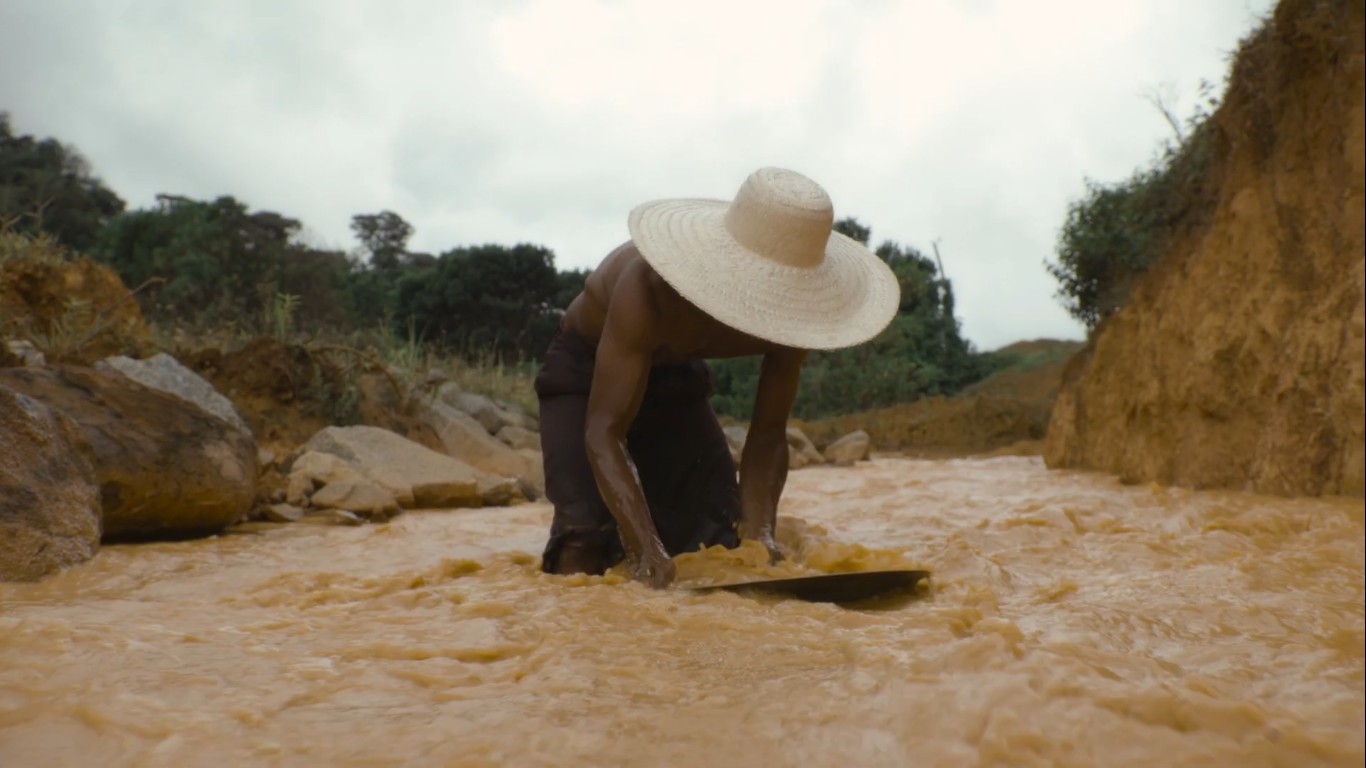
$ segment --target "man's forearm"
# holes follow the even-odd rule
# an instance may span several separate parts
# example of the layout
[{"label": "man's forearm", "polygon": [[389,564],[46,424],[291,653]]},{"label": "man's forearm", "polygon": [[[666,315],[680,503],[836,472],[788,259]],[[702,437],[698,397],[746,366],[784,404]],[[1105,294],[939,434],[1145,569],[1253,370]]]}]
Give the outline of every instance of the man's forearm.
[{"label": "man's forearm", "polygon": [[751,432],[746,444],[742,458],[740,477],[741,509],[741,537],[764,540],[767,544],[773,535],[776,518],[776,507],[783,490],[788,470],[788,449],[785,430]]},{"label": "man's forearm", "polygon": [[626,450],[624,441],[609,434],[590,434],[586,440],[587,453],[602,497],[617,524],[627,556],[635,560],[650,550],[663,551],[663,546],[650,514],[637,471]]}]

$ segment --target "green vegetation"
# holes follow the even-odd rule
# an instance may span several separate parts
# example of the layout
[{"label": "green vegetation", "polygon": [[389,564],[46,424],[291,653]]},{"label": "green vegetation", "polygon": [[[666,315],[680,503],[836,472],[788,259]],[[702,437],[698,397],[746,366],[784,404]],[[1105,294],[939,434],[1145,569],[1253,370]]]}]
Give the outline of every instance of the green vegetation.
[{"label": "green vegetation", "polygon": [[88,162],[78,151],[51,138],[39,140],[27,135],[17,136],[13,134],[8,113],[0,112],[0,224],[11,233],[29,235],[48,233],[64,246],[81,251],[89,251],[109,219],[124,210],[126,203],[92,175]]},{"label": "green vegetation", "polygon": [[[356,214],[350,223],[358,245],[351,253],[316,248],[302,241],[300,221],[278,212],[257,210],[229,195],[206,201],[162,193],[150,208],[125,211],[123,202],[94,178],[76,150],[53,140],[11,135],[7,115],[0,118],[0,229],[15,237],[47,231],[59,245],[83,252],[112,267],[135,294],[142,311],[166,346],[242,347],[246,337],[267,337],[289,348],[302,342],[318,353],[362,355],[341,368],[397,368],[416,382],[436,368],[465,388],[502,396],[535,410],[532,376],[564,310],[582,289],[589,270],[556,270],[553,251],[535,244],[460,246],[434,256],[409,250],[414,228],[394,211]],[[954,392],[996,369],[995,357],[974,351],[958,331],[952,287],[934,260],[910,247],[886,241],[875,251],[896,273],[903,293],[899,312],[888,329],[865,346],[810,356],[796,407],[797,416],[811,418]],[[723,414],[745,419],[750,411],[760,360],[718,360],[716,405]],[[301,363],[311,401],[329,404],[327,417],[345,424],[359,418],[356,393]],[[872,231],[853,219],[843,219],[835,228],[867,245]]]},{"label": "green vegetation", "polygon": [[1071,315],[1092,328],[1127,302],[1138,277],[1147,270],[1184,227],[1202,223],[1214,205],[1217,192],[1207,181],[1216,136],[1208,118],[1218,103],[1208,83],[1202,83],[1201,105],[1183,128],[1158,99],[1153,100],[1173,128],[1175,140],[1166,142],[1154,162],[1120,183],[1104,184],[1087,178],[1085,196],[1071,203],[1057,243],[1057,262],[1045,264],[1049,272],[1059,283],[1058,297]]}]

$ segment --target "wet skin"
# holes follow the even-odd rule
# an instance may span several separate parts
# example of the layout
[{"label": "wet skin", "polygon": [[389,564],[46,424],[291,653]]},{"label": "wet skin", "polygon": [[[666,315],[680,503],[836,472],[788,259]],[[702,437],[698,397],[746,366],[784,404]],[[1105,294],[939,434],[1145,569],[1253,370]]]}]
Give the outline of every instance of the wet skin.
[{"label": "wet skin", "polygon": [[[601,495],[618,525],[630,577],[658,588],[670,585],[676,572],[653,524],[639,478],[627,448],[626,436],[642,403],[651,366],[696,360],[763,355],[761,374],[739,476],[741,508],[740,537],[761,541],[776,559],[779,555],[774,539],[776,507],[788,473],[787,420],[797,392],[801,367],[808,352],[755,338],[720,323],[680,296],[650,267],[630,241],[610,253],[588,279],[583,292],[569,305],[561,326],[597,343],[596,361],[585,425],[585,446]],[[565,548],[557,567],[561,573],[590,571],[599,553]]]}]

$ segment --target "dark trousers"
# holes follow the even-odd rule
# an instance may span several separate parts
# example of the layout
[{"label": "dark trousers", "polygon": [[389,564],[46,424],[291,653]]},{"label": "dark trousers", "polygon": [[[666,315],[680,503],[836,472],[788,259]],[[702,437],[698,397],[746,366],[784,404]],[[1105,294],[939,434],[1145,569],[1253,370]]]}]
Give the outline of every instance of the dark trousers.
[{"label": "dark trousers", "polygon": [[[713,390],[711,371],[704,361],[652,367],[640,410],[627,435],[627,447],[638,473],[655,527],[667,552],[671,555],[719,544],[732,548],[738,546],[739,498],[736,470],[719,423],[707,399]],[[599,573],[623,560],[623,549],[615,521],[600,494],[585,448],[585,419],[595,363],[596,346],[576,334],[562,329],[552,342],[535,381],[540,407],[540,423],[547,496],[554,506],[554,516],[541,567],[548,572],[556,572],[561,549],[569,545],[601,552],[597,568],[589,571]]]}]

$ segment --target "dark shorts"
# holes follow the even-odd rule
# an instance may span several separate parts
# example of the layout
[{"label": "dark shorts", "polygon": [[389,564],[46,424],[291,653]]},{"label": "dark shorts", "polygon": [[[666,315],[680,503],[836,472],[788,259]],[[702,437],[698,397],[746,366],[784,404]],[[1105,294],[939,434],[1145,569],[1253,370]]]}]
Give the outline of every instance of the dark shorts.
[{"label": "dark shorts", "polygon": [[[718,544],[737,547],[740,506],[736,470],[723,432],[707,399],[714,389],[711,370],[704,361],[652,367],[642,405],[628,433],[628,451],[634,461],[655,527],[666,550],[671,556]],[[578,334],[561,330],[552,342],[534,384],[540,403],[540,422],[547,497],[554,506],[554,516],[541,567],[548,572],[556,572],[560,554],[566,546],[585,547],[601,552],[598,568],[589,571],[599,573],[623,560],[623,550],[615,521],[600,494],[585,448],[585,419],[597,348]]]}]

